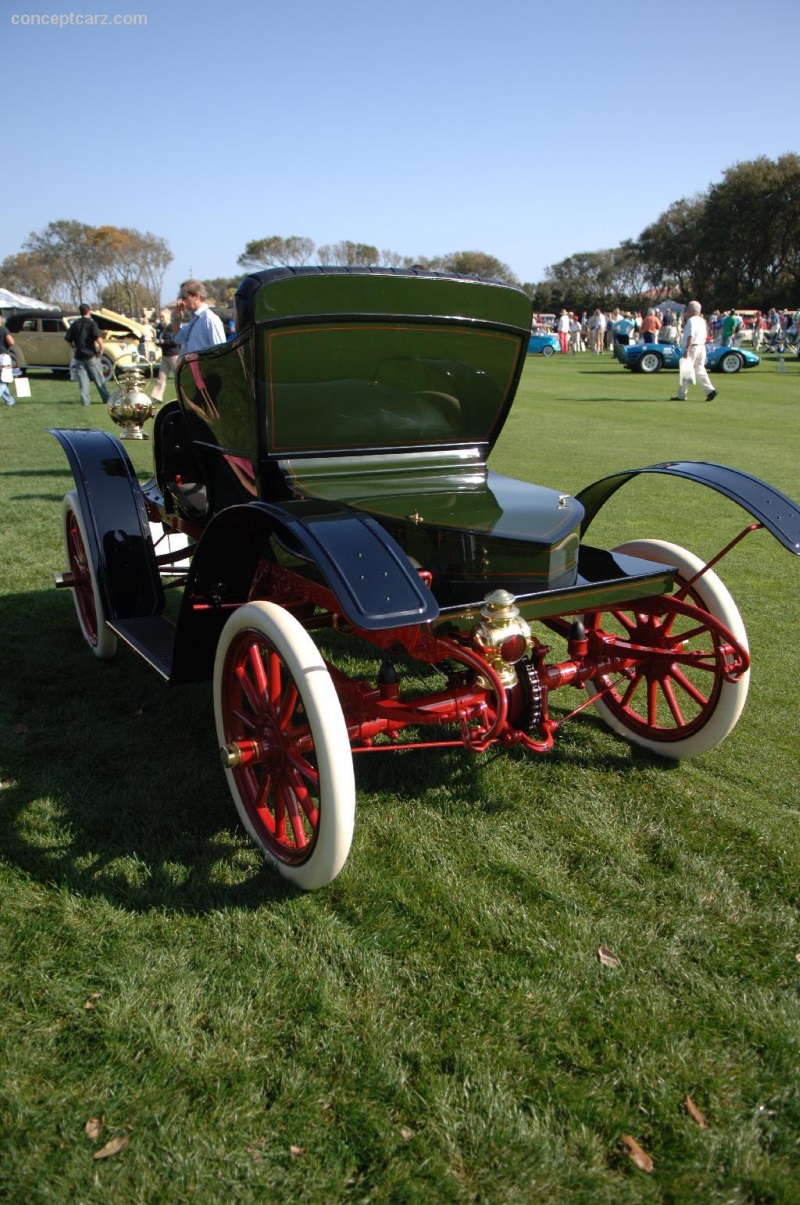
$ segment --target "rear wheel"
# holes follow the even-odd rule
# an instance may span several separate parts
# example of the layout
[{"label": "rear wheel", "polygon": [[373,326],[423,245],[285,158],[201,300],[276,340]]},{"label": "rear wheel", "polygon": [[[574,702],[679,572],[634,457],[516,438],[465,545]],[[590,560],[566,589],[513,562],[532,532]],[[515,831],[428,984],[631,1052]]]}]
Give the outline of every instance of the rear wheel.
[{"label": "rear wheel", "polygon": [[226,623],[219,641],[214,667],[214,702],[217,733],[230,789],[244,826],[281,873],[299,887],[308,890],[322,887],[335,878],[346,861],[352,840],[355,812],[355,791],[352,758],[347,730],[334,685],[316,646],[300,623],[282,607],[260,600],[239,608]]},{"label": "rear wheel", "polygon": [[661,356],[655,352],[646,352],[641,356],[638,366],[640,371],[647,374],[651,374],[657,372],[661,369],[663,362]]},{"label": "rear wheel", "polygon": [[742,358],[737,352],[731,352],[721,356],[718,366],[723,373],[735,373],[741,370],[743,362]]},{"label": "rear wheel", "polygon": [[85,520],[77,493],[73,491],[65,496],[62,507],[65,548],[75,607],[83,636],[93,653],[100,659],[110,659],[116,654],[117,638],[106,626],[106,615],[89,549]]},{"label": "rear wheel", "polygon": [[[586,684],[588,693],[595,696],[595,707],[611,729],[634,743],[669,758],[679,759],[704,753],[719,744],[734,728],[744,707],[749,684],[749,669],[735,682],[725,680],[720,653],[721,636],[710,626],[667,608],[662,615],[646,615],[624,607],[586,617],[586,626],[662,654],[666,651],[703,653],[703,664],[690,666],[661,657],[638,662],[620,682],[617,675],[601,675]],[[721,622],[746,650],[748,646],[745,629],[735,602],[716,574],[708,570],[687,593],[684,598]],[[703,567],[703,561],[678,546],[661,541],[643,540],[621,544],[614,551],[677,567],[676,586],[680,587]]]},{"label": "rear wheel", "polygon": [[545,344],[542,349],[542,355],[546,357],[552,357],[555,353],[555,348],[550,344]]}]

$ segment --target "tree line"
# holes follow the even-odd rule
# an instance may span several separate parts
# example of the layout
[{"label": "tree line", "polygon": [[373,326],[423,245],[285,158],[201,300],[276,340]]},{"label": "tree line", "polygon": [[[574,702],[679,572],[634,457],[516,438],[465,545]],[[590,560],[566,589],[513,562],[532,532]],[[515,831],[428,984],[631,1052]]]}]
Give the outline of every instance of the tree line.
[{"label": "tree line", "polygon": [[702,194],[676,201],[638,236],[612,249],[576,255],[546,268],[544,282],[526,286],[538,311],[607,309],[615,305],[633,309],[668,297],[685,302],[693,298],[701,299],[707,311],[735,306],[758,308],[794,308],[800,299],[800,155],[789,153],[774,161],[764,157],[734,165]]},{"label": "tree line", "polygon": [[[676,201],[640,234],[613,248],[574,254],[546,268],[543,281],[522,283],[537,311],[639,308],[669,297],[683,302],[698,296],[707,309],[741,306],[765,309],[795,307],[800,299],[800,155],[788,153],[773,161],[764,157],[734,165],[702,194]],[[79,301],[96,298],[109,308],[140,314],[144,306],[159,308],[164,274],[173,257],[163,237],[112,226],[92,227],[76,221],[59,220],[30,235],[19,252],[0,263],[0,279],[5,287],[57,304],[76,305]],[[248,241],[236,264],[246,271],[274,266],[301,266],[310,262],[343,266],[419,267],[521,283],[510,266],[482,251],[458,251],[435,257],[411,256],[349,240],[318,246],[308,237],[273,235]],[[231,276],[205,280],[210,295],[221,304],[229,304],[241,277]]]},{"label": "tree line", "polygon": [[109,309],[140,315],[143,309],[159,306],[164,274],[174,258],[166,241],[155,234],[109,225],[96,227],[77,221],[64,219],[51,222],[41,231],[30,234],[17,254],[7,257],[0,265],[0,278],[4,287],[65,308],[75,307],[83,301],[97,302]]}]

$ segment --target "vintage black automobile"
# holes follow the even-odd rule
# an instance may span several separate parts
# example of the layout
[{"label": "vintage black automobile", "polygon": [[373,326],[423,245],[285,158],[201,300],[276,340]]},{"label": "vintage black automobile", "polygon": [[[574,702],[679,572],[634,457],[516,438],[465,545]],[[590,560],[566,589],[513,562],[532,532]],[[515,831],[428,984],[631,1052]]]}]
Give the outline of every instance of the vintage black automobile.
[{"label": "vintage black automobile", "polygon": [[[303,889],[321,887],[341,871],[351,844],[356,809],[352,754],[455,744],[477,752],[497,744],[546,754],[561,724],[550,717],[549,695],[569,685],[583,693],[569,717],[591,704],[620,736],[672,759],[704,753],[732,732],[745,703],[750,665],[746,633],[734,601],[711,567],[748,531],[764,526],[792,553],[800,552],[800,510],[787,496],[745,472],[711,463],[669,462],[614,473],[573,496],[500,476],[486,464],[509,412],[526,357],[532,310],[525,293],[501,283],[417,271],[280,268],[246,276],[236,294],[236,339],[181,360],[177,375],[178,400],[159,409],[153,428],[154,478],[141,486],[120,440],[102,431],[54,430],[70,461],[76,484],[63,503],[67,569],[56,581],[72,590],[83,635],[97,657],[110,659],[121,639],[172,684],[213,678],[217,738],[228,783],[244,825],[282,873]],[[649,538],[604,551],[585,542],[593,518],[617,489],[641,474],[669,474],[707,486],[740,504],[754,520],[708,563],[671,544]],[[411,661],[431,672],[423,689],[409,689],[399,668]],[[371,677],[351,676],[350,646],[373,657]],[[181,592],[173,618],[166,617],[165,584]]]}]

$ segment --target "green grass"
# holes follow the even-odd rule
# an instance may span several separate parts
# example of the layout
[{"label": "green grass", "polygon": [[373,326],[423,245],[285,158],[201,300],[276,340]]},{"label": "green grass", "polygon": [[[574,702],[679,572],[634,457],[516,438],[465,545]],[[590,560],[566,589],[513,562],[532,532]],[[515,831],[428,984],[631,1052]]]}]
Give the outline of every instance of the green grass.
[{"label": "green grass", "polygon": [[[494,751],[476,758],[453,749],[356,760],[359,808],[352,857],[327,890],[299,896],[269,872],[241,830],[218,765],[209,686],[168,689],[127,650],[104,665],[82,645],[70,598],[52,589],[51,573],[63,567],[59,511],[71,474],[47,426],[111,425],[102,407],[80,410],[74,385],[38,376],[31,400],[0,412],[2,694],[0,707],[0,1197],[21,1202],[249,1201],[798,1201],[800,1177],[797,719],[799,563],[763,531],[747,537],[720,567],[748,625],[754,667],[748,708],[728,742],[696,761],[672,765],[633,751],[588,714],[564,728],[547,759]],[[671,458],[712,459],[753,471],[797,497],[800,456],[800,367],[776,374],[773,364],[720,381],[715,404],[668,402],[674,378],[632,376],[610,361],[587,357],[529,363],[514,412],[491,462],[500,471],[572,491],[613,470]],[[710,555],[748,521],[735,505],[700,487],[655,476],[624,487],[590,529],[597,545],[656,535]],[[635,1169],[619,1142],[632,1134],[655,1160],[652,1176]],[[104,1162],[92,1153],[117,1135],[129,1137],[128,1149]],[[92,1142],[82,1130],[89,1117],[105,1117],[102,1136]],[[703,1130],[685,1112],[688,1094],[709,1121]],[[599,965],[601,943],[619,955],[619,969]],[[150,448],[128,444],[144,475]]]}]

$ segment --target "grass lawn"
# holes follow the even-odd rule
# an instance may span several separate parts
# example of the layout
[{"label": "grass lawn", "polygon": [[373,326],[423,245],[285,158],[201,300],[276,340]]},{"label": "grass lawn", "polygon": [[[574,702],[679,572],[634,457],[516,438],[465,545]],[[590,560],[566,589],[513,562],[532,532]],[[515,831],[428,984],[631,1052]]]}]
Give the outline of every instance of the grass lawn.
[{"label": "grass lawn", "polygon": [[[339,878],[323,892],[298,895],[267,870],[240,827],[217,758],[210,685],[169,689],[129,650],[102,664],[85,650],[69,596],[52,588],[52,572],[63,568],[61,502],[73,479],[48,426],[112,426],[102,406],[80,409],[75,384],[33,376],[33,398],[0,411],[0,631],[0,1197],[16,1202],[327,1201],[798,1201],[800,1197],[800,973],[798,785],[798,595],[800,564],[763,531],[748,536],[719,567],[747,623],[754,666],[747,709],[727,743],[694,761],[674,765],[632,750],[587,712],[563,729],[550,757],[442,750],[356,760],[359,811],[351,857]],[[613,470],[671,458],[732,463],[800,497],[800,364],[717,378],[717,401],[670,402],[677,375],[632,376],[610,358],[532,358],[492,465],[499,471],[573,492]],[[653,476],[635,480],[612,499],[591,528],[591,542],[605,547],[635,537],[663,537],[710,556],[749,521],[735,505],[699,486]],[[623,1136],[633,1137],[654,1160],[651,1174],[629,1159]],[[147,473],[150,446],[127,444],[138,469]],[[113,1138],[128,1141],[112,1158],[92,1158]],[[600,965],[600,945],[615,952],[619,966]],[[689,1115],[689,1096],[708,1124]]]}]

